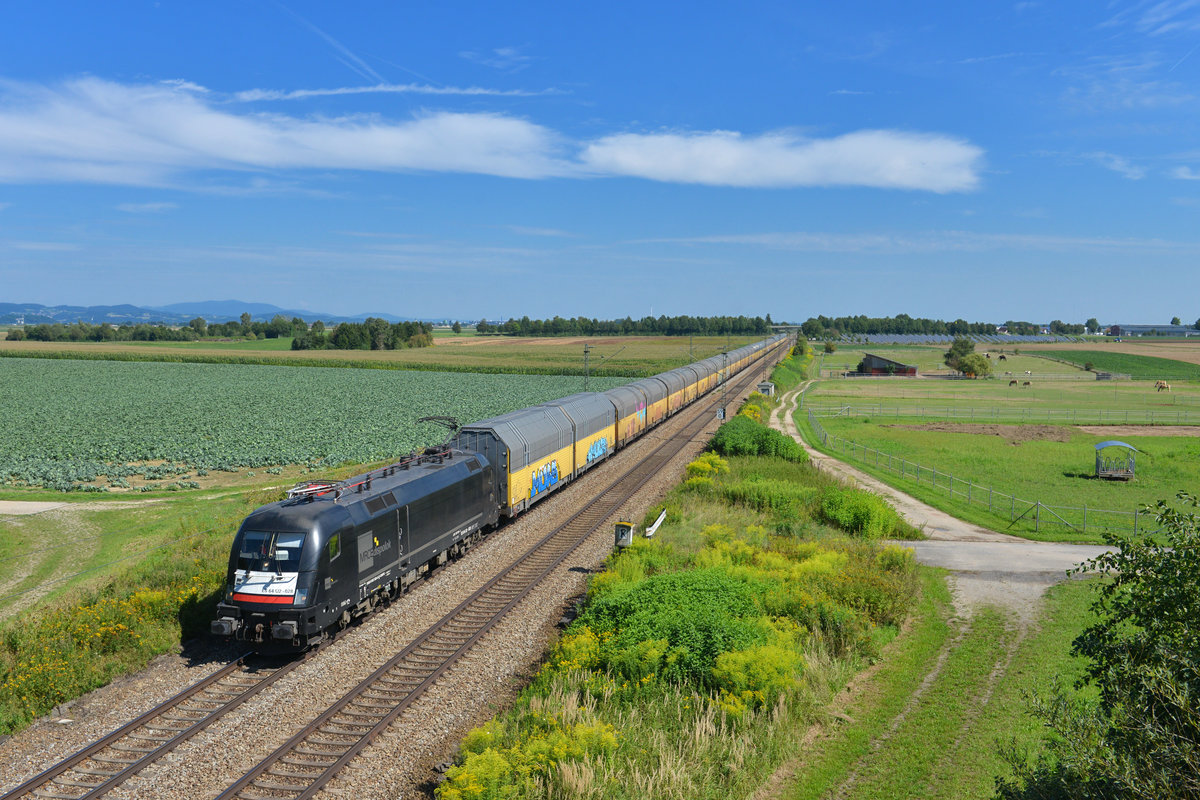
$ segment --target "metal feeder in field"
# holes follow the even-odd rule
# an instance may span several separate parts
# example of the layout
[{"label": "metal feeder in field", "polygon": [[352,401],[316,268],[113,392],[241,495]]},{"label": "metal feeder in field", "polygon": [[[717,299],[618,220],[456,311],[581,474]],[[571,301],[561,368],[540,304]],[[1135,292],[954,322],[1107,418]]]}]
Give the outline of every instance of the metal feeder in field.
[{"label": "metal feeder in field", "polygon": [[[1096,477],[1121,480],[1129,480],[1135,477],[1135,460],[1134,453],[1138,452],[1133,446],[1116,440],[1108,440],[1095,445],[1096,455]],[[1124,451],[1112,450],[1104,452],[1107,448],[1124,448]]]}]

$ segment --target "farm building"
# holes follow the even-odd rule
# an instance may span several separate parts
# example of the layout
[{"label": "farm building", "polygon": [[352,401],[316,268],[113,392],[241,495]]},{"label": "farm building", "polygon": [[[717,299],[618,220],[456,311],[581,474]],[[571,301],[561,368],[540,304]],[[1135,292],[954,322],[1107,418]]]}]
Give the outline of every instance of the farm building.
[{"label": "farm building", "polygon": [[859,374],[878,375],[917,376],[917,366],[905,364],[870,353],[864,353],[864,357],[858,366]]}]

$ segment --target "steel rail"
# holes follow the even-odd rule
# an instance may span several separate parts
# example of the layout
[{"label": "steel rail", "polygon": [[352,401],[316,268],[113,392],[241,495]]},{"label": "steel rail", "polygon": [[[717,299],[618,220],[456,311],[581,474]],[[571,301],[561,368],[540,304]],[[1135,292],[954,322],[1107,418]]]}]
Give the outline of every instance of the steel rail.
[{"label": "steel rail", "polygon": [[[79,751],[4,794],[2,800],[7,800],[29,796],[59,800],[93,800],[118,786],[284,676],[304,659],[295,659],[258,677],[246,670],[246,663],[254,654],[247,653]],[[228,678],[255,678],[253,683],[243,685],[220,683]],[[177,709],[181,715],[171,717],[166,715]],[[91,761],[92,766],[79,766]]]},{"label": "steel rail", "polygon": [[[698,408],[694,416],[644,458],[604,488],[561,525],[547,535],[413,641],[219,795],[217,800],[276,800],[286,793],[290,800],[309,800],[382,733],[556,568],[642,487],[645,476],[656,472],[678,453],[711,419],[707,413],[721,402],[715,396],[710,404]],[[769,364],[769,351],[739,377],[738,392]]]}]

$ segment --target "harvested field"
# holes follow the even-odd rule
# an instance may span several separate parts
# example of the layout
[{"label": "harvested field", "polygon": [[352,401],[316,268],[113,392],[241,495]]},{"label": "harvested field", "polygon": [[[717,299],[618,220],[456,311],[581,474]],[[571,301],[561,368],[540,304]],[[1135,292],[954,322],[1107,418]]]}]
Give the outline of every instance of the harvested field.
[{"label": "harvested field", "polygon": [[1200,364],[1200,336],[1187,341],[1172,340],[1168,341],[1127,341],[1117,342],[1113,341],[1070,343],[1055,343],[1023,345],[1021,349],[1032,354],[1042,350],[1056,350],[1103,351],[1169,359],[1194,364]]}]

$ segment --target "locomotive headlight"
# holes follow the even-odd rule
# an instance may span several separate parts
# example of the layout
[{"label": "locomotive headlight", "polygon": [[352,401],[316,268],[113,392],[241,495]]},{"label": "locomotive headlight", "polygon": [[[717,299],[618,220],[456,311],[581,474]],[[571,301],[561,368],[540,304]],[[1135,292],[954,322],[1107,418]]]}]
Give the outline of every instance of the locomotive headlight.
[{"label": "locomotive headlight", "polygon": [[308,598],[308,588],[299,588],[294,595],[294,605],[305,605]]}]

